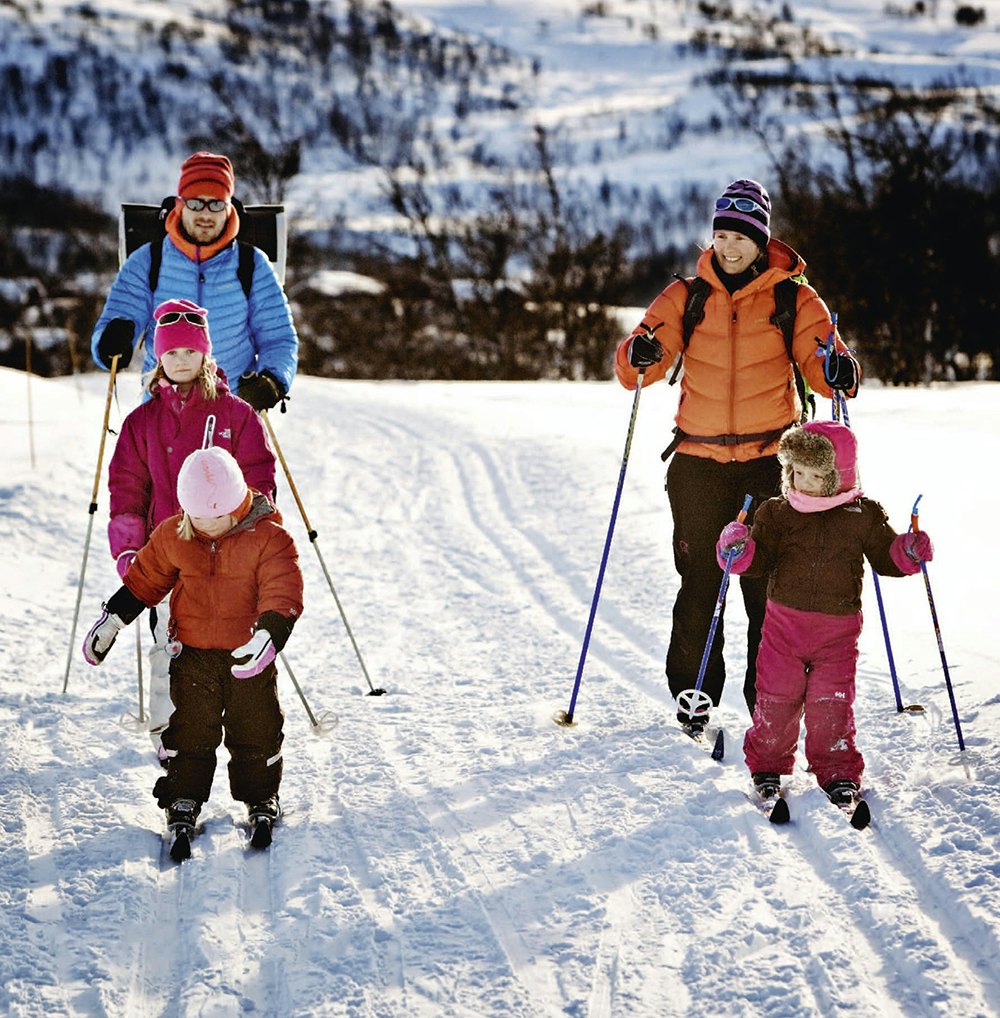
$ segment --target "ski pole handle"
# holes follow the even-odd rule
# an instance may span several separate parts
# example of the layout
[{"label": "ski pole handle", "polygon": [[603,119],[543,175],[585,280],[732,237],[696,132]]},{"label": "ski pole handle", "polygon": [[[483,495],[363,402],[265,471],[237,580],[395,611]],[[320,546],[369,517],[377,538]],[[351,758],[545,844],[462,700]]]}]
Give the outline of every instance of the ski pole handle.
[{"label": "ski pole handle", "polygon": [[[724,602],[729,579],[730,570],[737,551],[736,546],[730,548],[726,555],[726,564],[724,572],[723,581],[716,607],[716,614],[720,613]],[[744,523],[750,507],[752,503],[752,495],[746,494],[743,505],[736,518],[736,522],[740,523]]]},{"label": "ski pole handle", "polygon": [[[726,554],[726,564],[723,585],[717,605],[720,610],[725,597],[725,590],[728,585],[729,572],[737,550],[737,546],[733,546]],[[752,496],[748,493],[745,497],[743,505],[736,518],[736,523],[744,523],[750,507],[752,503]]]},{"label": "ski pole handle", "polygon": [[[817,357],[824,357],[824,377],[828,384],[832,384],[833,380],[830,376],[829,368],[831,356],[835,351],[835,336],[838,318],[837,313],[831,313],[831,329],[826,340],[825,344],[820,345],[815,352]],[[819,342],[818,336],[816,341]]]},{"label": "ski pole handle", "polygon": [[919,532],[919,523],[918,519],[919,511],[918,507],[919,503],[922,498],[922,494],[920,494],[915,501],[911,511],[911,528],[914,533]]}]

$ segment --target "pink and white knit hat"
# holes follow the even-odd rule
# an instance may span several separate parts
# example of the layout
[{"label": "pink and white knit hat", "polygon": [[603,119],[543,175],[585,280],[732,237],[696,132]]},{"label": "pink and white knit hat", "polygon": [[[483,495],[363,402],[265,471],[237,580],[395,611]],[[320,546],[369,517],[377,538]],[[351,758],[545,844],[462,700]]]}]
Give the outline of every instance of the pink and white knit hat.
[{"label": "pink and white knit hat", "polygon": [[179,471],[177,483],[177,498],[182,509],[191,517],[212,518],[223,516],[235,511],[245,499],[248,488],[238,463],[229,452],[221,448],[212,446],[194,451],[186,458]]}]

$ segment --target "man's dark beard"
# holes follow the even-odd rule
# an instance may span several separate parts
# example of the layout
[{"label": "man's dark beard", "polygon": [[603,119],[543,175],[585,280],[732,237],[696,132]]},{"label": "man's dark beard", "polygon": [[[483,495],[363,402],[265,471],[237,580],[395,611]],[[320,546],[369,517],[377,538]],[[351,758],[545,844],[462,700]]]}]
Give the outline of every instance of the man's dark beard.
[{"label": "man's dark beard", "polygon": [[227,221],[224,220],[217,233],[206,241],[200,241],[192,237],[188,232],[184,226],[183,221],[178,221],[178,230],[182,238],[194,246],[202,246],[213,243],[219,239],[225,230]]}]

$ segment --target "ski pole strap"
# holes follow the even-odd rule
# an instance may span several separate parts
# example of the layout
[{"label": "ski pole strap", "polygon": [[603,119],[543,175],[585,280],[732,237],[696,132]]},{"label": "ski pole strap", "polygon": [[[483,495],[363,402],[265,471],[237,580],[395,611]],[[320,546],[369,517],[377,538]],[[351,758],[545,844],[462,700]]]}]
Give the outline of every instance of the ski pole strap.
[{"label": "ski pole strap", "polygon": [[741,434],[728,434],[708,436],[692,435],[683,431],[680,427],[673,428],[674,439],[661,455],[661,460],[665,462],[676,450],[681,443],[688,441],[713,445],[734,446],[754,442],[760,442],[759,452],[763,452],[765,448],[779,438],[785,431],[794,426],[794,421],[781,427],[762,432]]},{"label": "ski pole strap", "polygon": [[206,419],[203,435],[203,440],[202,449],[208,449],[213,445],[214,432],[216,424],[216,419],[215,415],[209,415]]}]

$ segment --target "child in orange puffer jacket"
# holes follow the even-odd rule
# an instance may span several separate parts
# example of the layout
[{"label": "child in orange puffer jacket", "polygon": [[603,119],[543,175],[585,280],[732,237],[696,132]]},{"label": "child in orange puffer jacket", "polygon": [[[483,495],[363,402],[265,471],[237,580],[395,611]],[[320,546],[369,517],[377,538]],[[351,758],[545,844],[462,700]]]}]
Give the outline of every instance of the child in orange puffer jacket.
[{"label": "child in orange puffer jacket", "polygon": [[270,843],[270,827],[280,814],[278,796],[282,770],[283,715],[277,698],[275,660],[302,611],[302,579],[294,541],[281,525],[281,517],[266,497],[248,488],[236,460],[222,448],[212,447],[191,453],[178,474],[177,497],[183,512],[158,525],[125,575],[123,586],[112,596],[84,641],[83,654],[91,665],[101,664],[122,628],[170,593],[170,693],[175,707],[163,736],[167,773],[157,781],[152,794],[167,812],[168,825],[189,843],[177,851],[184,859],[200,808],[209,796],[216,765],[216,750],[223,738],[230,753],[229,778],[232,797],[247,804],[255,829],[254,844],[261,848]]}]

